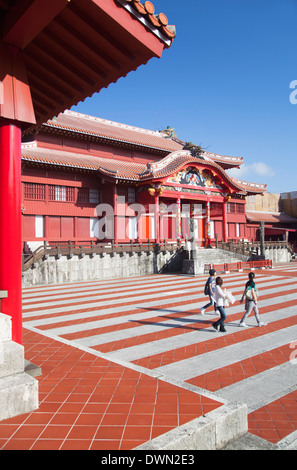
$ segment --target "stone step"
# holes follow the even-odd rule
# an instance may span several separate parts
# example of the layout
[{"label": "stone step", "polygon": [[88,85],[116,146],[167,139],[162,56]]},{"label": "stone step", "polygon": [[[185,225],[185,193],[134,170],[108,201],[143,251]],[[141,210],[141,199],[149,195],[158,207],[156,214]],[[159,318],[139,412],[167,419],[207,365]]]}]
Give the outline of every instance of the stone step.
[{"label": "stone step", "polygon": [[24,362],[24,347],[16,342],[10,341],[6,341],[4,342],[0,342],[0,378],[10,376],[8,375],[13,375],[24,372],[25,365]]},{"label": "stone step", "polygon": [[142,450],[146,452],[160,450],[219,450],[224,448],[228,443],[238,439],[247,433],[248,428],[247,419],[247,409],[246,405],[235,404],[231,405],[225,404],[224,405],[208,413],[204,416],[195,419],[153,439],[135,448],[134,450]]},{"label": "stone step", "polygon": [[0,378],[0,421],[16,416],[30,412],[38,408],[39,405],[38,400],[38,381],[25,373],[21,373],[7,377]]}]

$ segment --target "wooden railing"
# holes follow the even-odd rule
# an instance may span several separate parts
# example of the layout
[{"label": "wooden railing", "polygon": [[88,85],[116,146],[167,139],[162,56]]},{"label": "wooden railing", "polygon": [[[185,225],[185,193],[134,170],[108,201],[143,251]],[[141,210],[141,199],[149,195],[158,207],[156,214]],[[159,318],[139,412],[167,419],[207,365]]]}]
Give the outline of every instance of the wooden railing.
[{"label": "wooden railing", "polygon": [[[234,240],[226,242],[218,241],[215,242],[215,247],[236,253],[246,255],[252,257],[252,256],[260,253],[261,249],[261,243],[257,241],[252,241],[240,240],[232,241]],[[265,249],[287,249],[294,256],[294,250],[293,246],[289,243],[285,241],[265,241],[264,245]]]},{"label": "wooden railing", "polygon": [[213,264],[205,265],[205,273],[206,271],[207,273],[210,268],[214,269],[217,273],[223,272],[227,273],[233,271],[237,271],[235,272],[246,270],[252,270],[258,268],[271,268],[273,267],[272,260],[259,260],[257,261],[241,261],[230,263]]},{"label": "wooden railing", "polygon": [[46,242],[31,254],[23,254],[22,267],[23,271],[25,271],[36,264],[41,259],[46,259],[50,256],[54,256],[59,259],[62,256],[67,256],[70,258],[75,255],[82,257],[86,255],[92,256],[97,255],[104,255],[108,254],[112,256],[116,253],[121,254],[127,253],[134,254],[132,253],[169,252],[174,252],[180,249],[182,245],[180,241],[170,242],[164,240],[157,244],[148,240],[144,243],[136,243],[132,241],[130,243],[122,244],[112,242],[108,243],[97,244],[92,242],[84,244],[85,243],[65,242],[58,242],[57,244],[51,243],[49,246]]}]

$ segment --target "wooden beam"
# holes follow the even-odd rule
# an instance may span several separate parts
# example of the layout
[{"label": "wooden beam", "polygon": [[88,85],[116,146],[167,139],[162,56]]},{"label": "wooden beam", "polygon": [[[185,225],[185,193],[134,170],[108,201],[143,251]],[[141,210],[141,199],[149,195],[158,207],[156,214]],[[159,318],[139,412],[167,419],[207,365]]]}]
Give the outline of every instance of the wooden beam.
[{"label": "wooden beam", "polygon": [[65,7],[69,4],[71,0],[53,0],[46,2],[43,0],[17,0],[7,13],[3,21],[3,29],[2,40],[8,44],[15,46],[20,49],[23,49],[34,40]]},{"label": "wooden beam", "polygon": [[26,66],[25,65],[22,51],[17,50],[0,42],[0,61],[1,65],[0,76],[0,117],[24,123],[36,124],[30,89],[28,81]]}]

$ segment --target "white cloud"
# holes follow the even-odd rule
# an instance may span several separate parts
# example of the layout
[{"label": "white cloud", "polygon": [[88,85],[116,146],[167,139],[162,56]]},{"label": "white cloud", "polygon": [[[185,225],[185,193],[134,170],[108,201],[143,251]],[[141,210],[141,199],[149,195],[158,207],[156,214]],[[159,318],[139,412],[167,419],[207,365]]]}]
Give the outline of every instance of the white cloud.
[{"label": "white cloud", "polygon": [[266,164],[262,162],[257,162],[250,165],[251,170],[258,175],[270,176],[274,176],[274,172],[271,167]]},{"label": "white cloud", "polygon": [[253,178],[254,175],[261,176],[270,177],[274,176],[274,172],[270,166],[263,162],[256,162],[250,165],[242,164],[239,169],[236,169],[236,168],[228,170],[228,174],[233,177],[237,179]]}]

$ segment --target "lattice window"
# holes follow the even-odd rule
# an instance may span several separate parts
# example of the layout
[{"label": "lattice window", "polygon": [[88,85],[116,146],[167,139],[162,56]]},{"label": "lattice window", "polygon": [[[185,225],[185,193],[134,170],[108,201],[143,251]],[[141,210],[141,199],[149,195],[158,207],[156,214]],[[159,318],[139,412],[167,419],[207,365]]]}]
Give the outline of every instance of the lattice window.
[{"label": "lattice window", "polygon": [[98,204],[100,201],[99,189],[93,188],[79,188],[78,191],[78,203],[85,203]]},{"label": "lattice window", "polygon": [[233,213],[234,215],[236,211],[236,207],[235,203],[228,203],[227,206],[227,212],[229,213]]},{"label": "lattice window", "polygon": [[89,202],[95,204],[99,203],[99,190],[97,189],[90,188],[89,191]]},{"label": "lattice window", "polygon": [[236,204],[236,212],[239,214],[244,214],[245,210],[245,205],[243,204]]},{"label": "lattice window", "polygon": [[135,203],[136,201],[136,191],[134,187],[128,187],[128,190],[127,199],[129,203]]},{"label": "lattice window", "polygon": [[75,188],[73,187],[50,185],[49,188],[49,200],[54,201],[74,202],[75,196]]},{"label": "lattice window", "polygon": [[78,200],[77,198],[78,203],[88,203],[89,201],[89,188],[79,188],[78,191]]},{"label": "lattice window", "polygon": [[24,197],[25,199],[36,200],[45,200],[45,186],[44,184],[32,183],[25,183],[24,188]]}]

